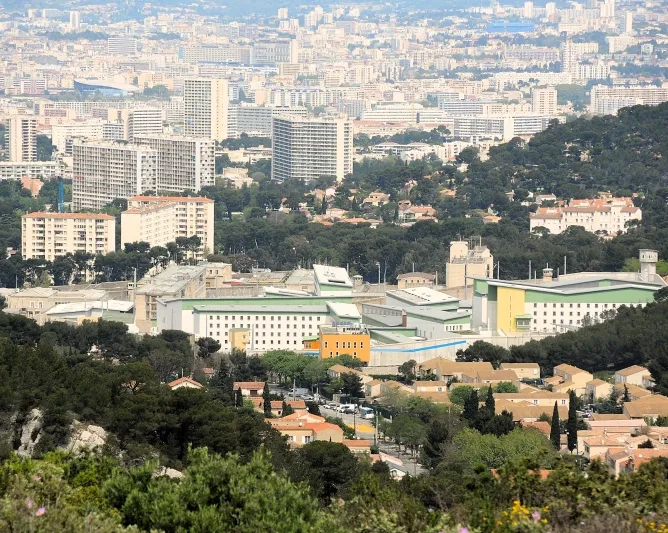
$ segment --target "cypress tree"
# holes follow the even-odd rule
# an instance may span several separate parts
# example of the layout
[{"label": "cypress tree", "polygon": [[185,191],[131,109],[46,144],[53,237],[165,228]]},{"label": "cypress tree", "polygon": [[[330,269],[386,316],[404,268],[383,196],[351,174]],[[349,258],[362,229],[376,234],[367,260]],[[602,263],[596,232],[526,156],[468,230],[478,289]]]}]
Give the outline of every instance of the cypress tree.
[{"label": "cypress tree", "polygon": [[287,404],[285,400],[283,400],[282,405],[282,416],[287,416],[291,414],[294,412],[291,406]]},{"label": "cypress tree", "polygon": [[551,425],[550,440],[555,448],[558,450],[560,449],[560,423],[557,402],[555,401],[552,418]]},{"label": "cypress tree", "polygon": [[243,405],[243,397],[242,392],[240,387],[236,390],[235,397],[235,406],[238,407],[242,407]]},{"label": "cypress tree", "polygon": [[577,399],[574,391],[570,390],[569,393],[569,407],[567,425],[567,443],[569,451],[572,452],[577,446],[577,418],[576,405]]},{"label": "cypress tree", "polygon": [[488,390],[485,405],[486,408],[492,416],[495,414],[495,401],[493,396],[493,392],[491,387],[489,387]]},{"label": "cypress tree", "polygon": [[479,403],[478,392],[474,389],[466,400],[464,404],[464,408],[462,414],[462,419],[468,421],[472,425],[474,425],[477,419],[479,407]]},{"label": "cypress tree", "polygon": [[265,382],[264,385],[262,397],[263,399],[263,405],[264,415],[266,418],[270,418],[272,413],[271,412],[271,403],[268,382]]}]

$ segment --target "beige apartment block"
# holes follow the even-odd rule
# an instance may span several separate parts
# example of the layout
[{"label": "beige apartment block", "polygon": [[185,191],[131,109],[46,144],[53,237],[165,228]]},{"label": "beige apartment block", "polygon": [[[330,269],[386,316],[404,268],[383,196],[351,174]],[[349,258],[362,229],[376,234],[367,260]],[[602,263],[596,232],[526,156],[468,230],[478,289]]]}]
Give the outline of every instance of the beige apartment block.
[{"label": "beige apartment block", "polygon": [[51,261],[58,257],[79,251],[91,254],[106,254],[115,250],[115,217],[103,214],[75,213],[54,213],[34,212],[22,216],[22,254],[25,259],[40,259]]},{"label": "beige apartment block", "polygon": [[157,319],[157,300],[175,298],[206,298],[206,266],[186,266],[170,265],[163,271],[153,276],[147,276],[138,282],[135,292],[135,322],[140,332],[147,333],[151,331]]},{"label": "beige apartment block", "polygon": [[222,141],[228,137],[228,108],[229,104],[228,81],[224,79],[194,78],[186,78],[184,82],[185,124],[185,133],[190,136],[199,137]]},{"label": "beige apartment block", "polygon": [[450,243],[450,257],[446,269],[446,288],[461,287],[473,284],[473,277],[487,278],[493,276],[493,257],[489,249],[485,246],[480,245],[470,248],[468,241],[454,241]]},{"label": "beige apartment block", "polygon": [[121,243],[123,247],[126,243],[147,242],[152,246],[164,246],[168,243],[175,242],[176,238],[197,236],[202,240],[200,249],[197,253],[197,257],[201,258],[208,252],[213,251],[214,225],[214,201],[204,197],[164,197],[136,196],[128,199],[128,209],[121,214]]},{"label": "beige apartment block", "polygon": [[544,88],[536,88],[532,89],[532,109],[533,113],[541,115],[556,115],[557,107],[557,90],[553,87],[548,87]]},{"label": "beige apartment block", "polygon": [[104,290],[88,289],[77,291],[59,290],[52,288],[33,287],[29,289],[18,291],[7,296],[7,306],[13,312],[35,320],[41,325],[46,322],[46,313],[56,305],[87,302],[98,302],[102,301],[108,296]]},{"label": "beige apartment block", "polygon": [[9,155],[9,161],[14,162],[32,162],[37,161],[37,141],[36,136],[37,120],[35,117],[18,115],[11,117],[8,121],[8,140],[7,144]]}]

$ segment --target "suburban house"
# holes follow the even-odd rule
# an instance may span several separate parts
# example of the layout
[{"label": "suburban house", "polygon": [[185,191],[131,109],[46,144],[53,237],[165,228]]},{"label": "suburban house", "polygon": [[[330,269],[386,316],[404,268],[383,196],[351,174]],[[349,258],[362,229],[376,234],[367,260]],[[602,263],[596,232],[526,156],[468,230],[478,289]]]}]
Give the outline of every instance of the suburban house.
[{"label": "suburban house", "polygon": [[448,388],[448,384],[444,381],[414,381],[413,386],[416,392],[447,392]]},{"label": "suburban house", "polygon": [[613,451],[611,448],[606,455],[606,462],[610,470],[616,477],[623,473],[636,472],[640,465],[658,457],[668,457],[668,449],[632,449],[620,451]]},{"label": "suburban house", "polygon": [[591,398],[592,402],[601,399],[608,398],[613,388],[612,384],[609,383],[600,379],[594,379],[586,383],[585,390],[585,394],[587,398]]},{"label": "suburban house", "polygon": [[335,379],[341,377],[341,375],[347,373],[356,375],[362,379],[362,385],[374,380],[373,378],[355,369],[349,368],[338,364],[334,365],[327,370],[328,375],[331,379]]},{"label": "suburban house", "polygon": [[605,437],[607,436],[593,437],[592,438],[584,439],[583,444],[584,444],[583,455],[589,460],[604,457],[610,448],[618,448],[623,447],[623,443],[616,439]]},{"label": "suburban house", "polygon": [[341,442],[354,454],[370,454],[371,441],[362,439],[353,440],[349,439],[345,439]]},{"label": "suburban house", "polygon": [[383,382],[382,380],[375,379],[369,382],[368,382],[363,385],[363,389],[366,397],[369,398],[375,398],[381,395],[381,386]]},{"label": "suburban house", "polygon": [[422,376],[435,375],[439,381],[448,381],[455,378],[461,382],[463,373],[471,373],[481,371],[490,371],[494,370],[492,364],[488,362],[457,362],[447,359],[441,357],[437,357],[418,364],[418,373]]},{"label": "suburban house", "polygon": [[629,402],[623,403],[623,412],[626,417],[630,419],[648,419],[653,421],[660,417],[664,417],[668,416],[668,397],[660,395],[652,395]]},{"label": "suburban house", "polygon": [[414,394],[414,388],[402,384],[396,381],[392,380],[388,380],[381,383],[380,388],[380,395],[385,396],[394,392],[401,392],[407,394]]},{"label": "suburban house", "polygon": [[[536,405],[527,403],[513,402],[506,400],[495,400],[495,407],[497,414],[506,411],[512,413],[513,421],[517,423],[536,422],[543,415],[552,416],[554,406],[554,402],[549,406]],[[565,420],[568,416],[568,406],[558,405],[558,410],[560,419]]]},{"label": "suburban house", "polygon": [[195,389],[202,389],[205,387],[198,382],[188,377],[182,377],[168,384],[171,390],[177,390],[182,388]]},{"label": "suburban house", "polygon": [[239,389],[241,389],[242,396],[249,397],[261,397],[263,392],[265,382],[234,382],[233,389],[235,392]]},{"label": "suburban house", "polygon": [[436,210],[431,206],[420,206],[410,205],[410,201],[399,206],[398,219],[398,223],[413,223],[419,220],[424,220],[435,219],[436,215]]},{"label": "suburban house", "polygon": [[655,385],[655,381],[653,377],[649,376],[644,376],[646,377],[643,377],[642,387],[646,389],[651,390],[653,389]]},{"label": "suburban house", "polygon": [[643,386],[643,378],[651,376],[650,371],[646,368],[638,365],[634,365],[616,372],[615,371],[614,378],[616,384],[620,384],[635,385],[641,387]]},{"label": "suburban house", "polygon": [[448,405],[452,403],[449,396],[447,392],[436,392],[424,391],[422,392],[415,392],[413,396],[418,397],[436,404],[444,404]]},{"label": "suburban house", "polygon": [[270,425],[284,436],[288,436],[288,442],[291,447],[296,448],[317,440],[322,440],[341,443],[343,442],[343,430],[337,425],[325,422],[325,418],[307,413],[301,412],[286,416],[282,418],[266,420]]},{"label": "suburban house", "polygon": [[475,387],[492,386],[492,387],[504,382],[509,382],[519,388],[519,379],[513,370],[482,370],[475,372],[467,372],[462,374],[461,381],[462,383],[469,384]]},{"label": "suburban house", "polygon": [[380,191],[375,191],[368,195],[363,201],[361,205],[370,205],[374,207],[377,207],[388,204],[390,200],[390,195],[383,193]]},{"label": "suburban house", "polygon": [[553,386],[558,385],[562,391],[567,386],[569,390],[573,390],[578,396],[584,396],[586,388],[586,383],[594,379],[593,375],[588,372],[571,365],[566,364],[562,364],[554,367],[554,378],[559,378],[559,384],[551,383]]},{"label": "suburban house", "polygon": [[617,384],[613,387],[622,398],[625,392],[627,392],[631,400],[635,400],[646,397],[652,395],[652,392],[648,390],[637,385],[623,383],[625,384]]},{"label": "suburban house", "polygon": [[409,273],[399,274],[397,277],[397,286],[399,290],[409,288],[424,286],[433,286],[435,283],[435,275],[433,274],[421,272],[413,272]]},{"label": "suburban house", "polygon": [[527,380],[540,379],[541,376],[540,367],[537,363],[503,363],[499,366],[499,370],[510,370],[514,372],[520,380]]},{"label": "suburban house", "polygon": [[[307,408],[304,400],[285,400],[286,405],[292,408],[294,413],[304,412]],[[283,417],[283,401],[279,400],[271,400],[271,412],[273,417]],[[253,403],[256,411],[260,412],[264,412],[264,403],[263,399],[260,395],[259,397],[251,397],[249,401]]]},{"label": "suburban house", "polygon": [[569,407],[569,398],[568,394],[551,392],[546,390],[540,390],[536,392],[527,392],[521,391],[517,393],[493,393],[495,401],[505,401],[513,403],[526,404],[532,406],[553,407],[556,401],[558,407]]}]

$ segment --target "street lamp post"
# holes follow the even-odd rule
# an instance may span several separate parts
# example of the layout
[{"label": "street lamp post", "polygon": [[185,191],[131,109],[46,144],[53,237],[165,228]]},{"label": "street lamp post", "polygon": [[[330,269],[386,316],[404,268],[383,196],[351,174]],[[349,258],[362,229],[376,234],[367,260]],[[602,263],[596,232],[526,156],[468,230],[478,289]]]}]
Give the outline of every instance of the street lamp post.
[{"label": "street lamp post", "polygon": [[376,264],[378,268],[378,285],[380,285],[381,281],[381,268],[380,262],[377,261]]}]

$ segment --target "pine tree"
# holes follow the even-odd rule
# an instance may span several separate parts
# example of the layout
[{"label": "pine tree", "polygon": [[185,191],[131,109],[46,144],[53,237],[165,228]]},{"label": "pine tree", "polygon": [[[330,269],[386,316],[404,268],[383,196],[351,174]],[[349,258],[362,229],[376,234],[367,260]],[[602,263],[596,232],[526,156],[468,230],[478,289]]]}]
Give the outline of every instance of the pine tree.
[{"label": "pine tree", "polygon": [[486,408],[492,416],[495,414],[495,401],[493,396],[493,392],[491,387],[489,387],[488,390],[485,405]]},{"label": "pine tree", "polygon": [[570,452],[572,452],[577,446],[577,418],[576,405],[577,399],[574,391],[569,391],[569,407],[567,425],[566,427],[567,431],[567,445]]},{"label": "pine tree", "polygon": [[551,425],[550,440],[555,448],[558,450],[560,449],[560,423],[557,402],[555,401],[552,418]]},{"label": "pine tree", "polygon": [[624,384],[624,390],[622,400],[623,403],[630,402],[631,400],[627,384]]},{"label": "pine tree", "polygon": [[266,418],[270,418],[272,413],[271,410],[271,402],[269,389],[268,382],[265,382],[262,396],[263,400],[263,405],[264,415]]},{"label": "pine tree", "polygon": [[287,404],[285,400],[283,400],[282,405],[282,416],[287,416],[293,414],[293,410],[291,406]]},{"label": "pine tree", "polygon": [[474,425],[477,419],[478,414],[479,406],[478,392],[474,389],[464,403],[464,408],[462,414],[462,419],[468,421],[472,425]]}]

